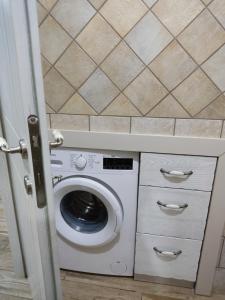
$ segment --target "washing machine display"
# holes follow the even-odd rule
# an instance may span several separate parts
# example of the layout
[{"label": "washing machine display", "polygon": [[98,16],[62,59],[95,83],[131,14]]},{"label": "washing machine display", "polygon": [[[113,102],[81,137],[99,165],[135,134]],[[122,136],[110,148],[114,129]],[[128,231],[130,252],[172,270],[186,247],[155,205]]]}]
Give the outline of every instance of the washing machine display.
[{"label": "washing machine display", "polygon": [[138,175],[139,155],[136,153],[128,153],[112,151],[96,151],[69,149],[57,149],[51,151],[52,173],[55,180],[54,191],[56,226],[58,234],[58,243],[59,249],[60,267],[64,269],[93,273],[127,276],[133,276],[136,221]]}]

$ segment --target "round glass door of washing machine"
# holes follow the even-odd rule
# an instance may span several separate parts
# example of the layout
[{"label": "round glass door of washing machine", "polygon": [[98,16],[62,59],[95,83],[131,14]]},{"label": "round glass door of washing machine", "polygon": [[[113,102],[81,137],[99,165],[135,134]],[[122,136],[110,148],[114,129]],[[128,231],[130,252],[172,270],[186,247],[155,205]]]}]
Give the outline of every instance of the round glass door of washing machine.
[{"label": "round glass door of washing machine", "polygon": [[92,178],[86,177],[78,177],[74,176],[65,178],[55,185],[54,190],[54,196],[56,203],[56,227],[59,234],[61,236],[70,242],[80,246],[91,247],[104,245],[110,242],[119,234],[123,219],[123,209],[120,201],[117,195],[105,184]]}]

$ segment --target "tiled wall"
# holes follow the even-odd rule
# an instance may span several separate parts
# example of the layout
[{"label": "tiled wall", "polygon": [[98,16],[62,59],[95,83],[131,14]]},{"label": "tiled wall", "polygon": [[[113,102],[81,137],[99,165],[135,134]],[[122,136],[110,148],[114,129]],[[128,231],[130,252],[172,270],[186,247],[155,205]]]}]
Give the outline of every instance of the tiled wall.
[{"label": "tiled wall", "polygon": [[[225,137],[225,79],[225,0],[39,0],[37,4],[39,17],[41,46],[47,111],[50,117],[50,123],[53,128],[115,132],[156,134],[186,136]],[[220,290],[225,289],[225,241],[216,276],[215,287]]]},{"label": "tiled wall", "polygon": [[[79,0],[38,0],[38,7],[42,57],[47,108],[53,127],[81,130],[89,130],[125,132],[167,134],[219,137],[222,132],[222,121],[225,117],[225,0]],[[218,119],[209,122],[208,119]],[[177,122],[173,119],[182,119]]]}]

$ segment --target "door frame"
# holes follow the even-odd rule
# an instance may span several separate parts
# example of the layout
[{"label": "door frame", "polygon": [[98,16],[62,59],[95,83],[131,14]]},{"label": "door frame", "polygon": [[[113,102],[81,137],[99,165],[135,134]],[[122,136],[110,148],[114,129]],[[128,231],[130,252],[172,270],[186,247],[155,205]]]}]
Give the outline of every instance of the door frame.
[{"label": "door frame", "polygon": [[[116,150],[134,152],[149,152],[167,154],[193,155],[217,157],[217,165],[211,201],[203,243],[195,290],[196,294],[209,296],[212,292],[214,277],[218,261],[218,257],[221,250],[221,237],[223,236],[225,220],[225,185],[224,180],[225,176],[225,139],[215,138],[178,137],[174,136],[163,136],[128,134],[88,132],[65,130],[60,130],[64,137],[64,147],[72,148],[89,149]],[[51,134],[51,129],[48,133]]]},{"label": "door frame", "polygon": [[[56,239],[54,203],[50,167],[50,156],[45,154],[49,152],[49,147],[45,109],[44,92],[42,76],[38,26],[37,8],[35,0],[18,0],[12,1],[4,0],[0,0],[1,36],[2,50],[5,55],[7,65],[4,70],[8,75],[13,74],[12,82],[6,81],[11,88],[11,94],[16,99],[20,94],[16,93],[20,90],[22,99],[17,99],[29,104],[28,110],[30,114],[37,114],[39,118],[42,144],[43,167],[45,176],[45,190],[48,202],[46,208],[39,210],[38,215],[35,209],[36,202],[32,203],[32,208],[29,213],[32,223],[31,230],[29,231],[31,238],[33,235],[33,249],[37,249],[36,253],[30,253],[29,258],[32,258],[32,270],[36,270],[33,276],[29,277],[29,281],[33,290],[33,299],[38,300],[42,299],[57,300],[61,300],[61,293],[60,272],[58,263]],[[18,249],[15,243],[11,243],[11,249],[15,257],[15,264],[21,265],[21,258],[15,254]],[[21,230],[16,224],[9,233],[12,240],[16,228],[20,237]],[[7,218],[11,222],[13,217],[11,213]],[[30,156],[30,149],[28,146],[28,153]],[[28,118],[24,112],[24,118]],[[3,137],[4,135],[4,125],[3,127]],[[5,173],[5,178],[9,173]],[[34,192],[36,187],[33,187]],[[21,276],[25,274],[20,273]]]}]

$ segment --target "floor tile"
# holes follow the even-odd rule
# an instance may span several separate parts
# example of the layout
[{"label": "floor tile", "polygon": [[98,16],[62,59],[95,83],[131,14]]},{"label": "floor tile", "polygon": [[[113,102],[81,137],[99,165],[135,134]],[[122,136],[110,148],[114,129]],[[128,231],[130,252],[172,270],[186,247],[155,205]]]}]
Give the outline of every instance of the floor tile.
[{"label": "floor tile", "polygon": [[208,106],[196,116],[196,118],[213,119],[225,119],[225,95],[222,95],[219,97]]},{"label": "floor tile", "polygon": [[173,135],[174,125],[174,121],[173,119],[163,118],[149,118],[133,117],[131,123],[131,133],[138,134],[142,134],[161,135]]},{"label": "floor tile", "polygon": [[79,115],[58,114],[57,114],[51,114],[51,128],[58,129],[68,130],[83,131],[89,131],[89,116]]},{"label": "floor tile", "polygon": [[126,133],[129,133],[130,129],[130,118],[126,117],[103,116],[102,116],[91,116],[90,119],[90,129],[91,131],[104,132]]},{"label": "floor tile", "polygon": [[97,9],[98,9],[107,1],[105,0],[89,0],[90,3]]},{"label": "floor tile", "polygon": [[214,16],[218,19],[225,29],[225,1],[223,0],[214,0],[209,6],[210,11],[212,12]]}]

